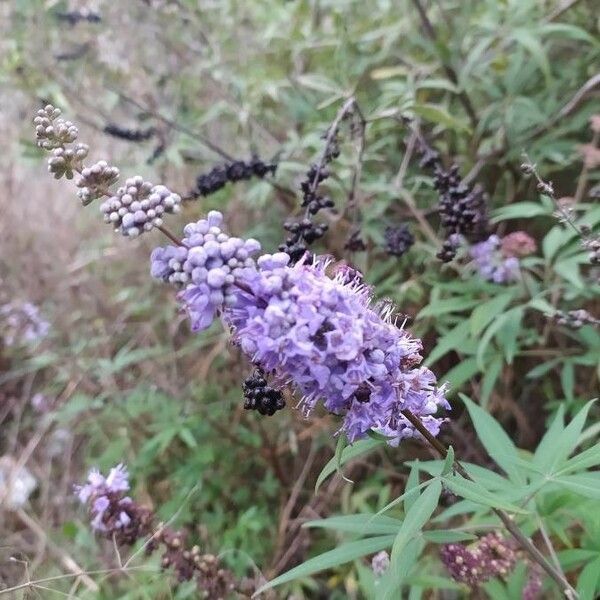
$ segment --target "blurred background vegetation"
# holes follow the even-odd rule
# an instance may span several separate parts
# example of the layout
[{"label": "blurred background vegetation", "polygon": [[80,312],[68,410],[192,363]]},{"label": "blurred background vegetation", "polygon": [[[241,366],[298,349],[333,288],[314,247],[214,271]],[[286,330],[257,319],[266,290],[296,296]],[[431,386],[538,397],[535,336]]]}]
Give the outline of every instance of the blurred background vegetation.
[{"label": "blurred background vegetation", "polygon": [[[424,340],[426,361],[441,381],[450,381],[455,409],[442,437],[467,461],[491,465],[455,395],[462,390],[497,418],[520,448],[534,449],[559,405],[571,415],[599,392],[600,334],[591,326],[569,331],[546,318],[552,311],[584,308],[600,316],[598,267],[591,267],[576,235],[556,221],[555,208],[519,170],[524,150],[576,217],[593,228],[600,224],[598,135],[590,127],[590,118],[600,111],[600,21],[595,0],[466,0],[462,1],[360,0],[156,0],[106,1],[12,0],[0,4],[0,131],[3,144],[0,172],[0,304],[32,302],[49,325],[49,334],[37,343],[1,344],[9,327],[0,320],[0,454],[26,468],[38,485],[26,503],[0,510],[0,589],[34,579],[115,567],[115,549],[94,539],[70,491],[92,465],[105,469],[124,460],[133,473],[135,495],[167,518],[189,527],[204,545],[223,552],[236,570],[259,569],[268,579],[335,545],[332,535],[300,527],[308,518],[376,511],[405,489],[404,461],[430,455],[417,442],[377,451],[344,467],[351,484],[336,475],[314,493],[315,479],[335,450],[336,420],[322,413],[307,421],[292,409],[268,418],[244,410],[240,383],[251,369],[218,326],[196,336],[176,308],[173,292],[149,278],[149,251],[163,241],[153,234],[133,243],[115,236],[92,209],[82,210],[69,182],[53,182],[33,141],[31,121],[36,109],[51,101],[78,125],[94,159],[107,158],[127,176],[138,173],[185,196],[199,174],[230,157],[248,160],[253,154],[278,163],[276,177],[231,185],[211,196],[188,203],[171,228],[176,231],[215,208],[226,213],[231,232],[259,238],[266,250],[275,250],[283,237],[282,222],[299,211],[298,182],[324,146],[322,137],[345,99],[354,96],[367,122],[364,153],[356,132],[347,129],[327,187],[337,207],[326,215],[331,228],[318,249],[361,268],[379,296],[391,298],[408,318],[408,328]],[[466,264],[443,265],[435,257],[442,240],[430,174],[419,167],[414,140],[402,117],[416,118],[447,164],[455,161],[464,177],[480,183],[488,194],[494,225],[500,234],[525,229],[537,242],[538,252],[524,261],[523,280],[503,288],[476,278]],[[171,589],[168,578],[154,570],[82,580],[71,598],[184,598],[192,591]],[[366,598],[356,563],[286,585],[280,590],[281,598]],[[384,253],[385,225],[408,223],[417,241],[406,256],[397,258]],[[148,133],[142,141],[127,141],[105,132],[110,125]],[[464,598],[465,591],[442,589],[425,592],[428,598]],[[367,250],[351,253],[344,245],[357,230]],[[431,574],[443,574],[434,549],[424,559]],[[53,581],[51,587],[69,595],[74,578]],[[18,591],[14,597],[53,597],[54,591]],[[354,199],[348,204],[352,178],[361,170]]]}]

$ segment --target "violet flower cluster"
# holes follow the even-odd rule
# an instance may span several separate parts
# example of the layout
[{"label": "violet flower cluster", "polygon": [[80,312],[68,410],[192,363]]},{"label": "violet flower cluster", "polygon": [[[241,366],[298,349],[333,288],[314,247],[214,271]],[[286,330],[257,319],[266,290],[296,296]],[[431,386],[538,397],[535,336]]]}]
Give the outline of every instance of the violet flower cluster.
[{"label": "violet flower cluster", "polygon": [[109,474],[105,477],[96,469],[89,471],[87,483],[75,487],[75,492],[80,502],[89,508],[91,516],[91,526],[94,531],[115,542],[118,546],[131,545],[144,538],[148,538],[144,546],[147,556],[162,548],[160,564],[163,569],[171,569],[179,582],[195,580],[200,597],[210,600],[221,600],[236,593],[249,597],[255,589],[255,583],[246,577],[238,581],[230,570],[225,569],[219,558],[209,553],[202,553],[198,545],[188,546],[185,531],[175,531],[163,524],[159,524],[153,534],[155,516],[151,510],[142,506],[125,494],[129,491],[128,472],[124,465],[120,464],[110,470]]},{"label": "violet flower cluster", "polygon": [[371,429],[387,436],[394,445],[404,438],[419,435],[401,412],[407,409],[418,416],[433,435],[437,435],[444,419],[435,416],[440,407],[448,409],[443,387],[436,387],[436,378],[429,369],[420,366],[422,343],[391,321],[391,305],[371,306],[371,289],[363,284],[359,274],[351,269],[340,270],[331,278],[326,272],[329,263],[324,259],[302,260],[291,267],[288,253],[261,256],[255,265],[248,255],[258,250],[258,241],[230,238],[219,229],[223,216],[213,210],[207,219],[187,226],[183,245],[156,249],[152,257],[152,276],[186,287],[180,296],[190,315],[195,330],[206,328],[219,311],[232,332],[234,340],[255,365],[272,376],[272,385],[277,388],[290,384],[300,393],[303,410],[307,416],[320,401],[328,411],[344,418],[342,428],[350,441],[364,437]]},{"label": "violet flower cluster", "polygon": [[210,211],[206,219],[187,225],[184,230],[185,235],[180,246],[171,246],[156,248],[151,255],[151,273],[154,277],[184,288],[179,296],[189,313],[194,331],[205,329],[213,322],[216,312],[236,302],[235,289],[245,270],[254,266],[252,255],[260,250],[260,243],[253,239],[244,240],[227,235],[220,227],[224,217],[219,211]]},{"label": "violet flower cluster", "polygon": [[129,490],[129,475],[124,465],[120,464],[110,470],[106,478],[96,468],[89,471],[87,483],[80,486],[75,486],[75,492],[79,501],[89,507],[91,518],[91,526],[93,530],[104,534],[108,537],[116,536],[120,543],[126,543],[128,537],[132,544],[140,535],[145,535],[150,524],[150,512],[140,508],[126,494]]},{"label": "violet flower cluster", "polygon": [[391,306],[383,306],[378,310],[371,307],[371,291],[362,282],[356,271],[341,270],[331,279],[326,273],[327,261],[317,259],[309,263],[301,261],[290,268],[290,257],[284,253],[259,257],[257,270],[248,270],[244,279],[246,289],[238,289],[236,304],[224,314],[225,320],[233,329],[235,339],[246,354],[266,371],[274,374],[274,382],[281,385],[292,384],[302,396],[301,404],[306,415],[310,413],[320,400],[329,412],[343,416],[343,429],[350,442],[364,436],[371,429],[391,438],[391,444],[415,435],[414,429],[401,413],[402,409],[409,409],[420,418],[433,435],[437,434],[443,420],[434,416],[440,407],[449,408],[442,389],[435,388],[435,375],[426,368],[417,366],[420,361],[421,342],[393,323],[390,318]]},{"label": "violet flower cluster", "polygon": [[485,280],[500,284],[512,283],[518,279],[520,271],[520,264],[517,256],[508,256],[502,252],[502,241],[500,237],[494,234],[484,241],[473,245],[470,249],[470,254],[473,259],[474,265],[481,277]]},{"label": "violet flower cluster", "polygon": [[32,345],[37,343],[48,335],[50,328],[50,324],[41,316],[39,308],[30,302],[25,302],[21,304],[12,302],[0,306],[0,322],[1,338],[7,346],[23,345]]}]

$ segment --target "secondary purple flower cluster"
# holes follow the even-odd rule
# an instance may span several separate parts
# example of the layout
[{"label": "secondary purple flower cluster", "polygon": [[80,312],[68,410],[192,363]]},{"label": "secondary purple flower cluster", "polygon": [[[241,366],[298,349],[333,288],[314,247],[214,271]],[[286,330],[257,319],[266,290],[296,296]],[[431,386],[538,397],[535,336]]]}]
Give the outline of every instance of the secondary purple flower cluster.
[{"label": "secondary purple flower cluster", "polygon": [[[113,539],[117,545],[132,545],[152,532],[155,519],[153,511],[142,506],[126,495],[129,490],[128,472],[123,464],[111,469],[106,477],[94,468],[89,472],[87,483],[81,486],[75,486],[75,492],[80,502],[90,509],[92,529],[109,539]],[[201,598],[212,600],[221,600],[236,592],[249,597],[255,588],[254,582],[245,578],[240,581],[236,580],[232,572],[225,568],[217,557],[208,553],[202,553],[199,547],[186,545],[186,533],[182,531],[175,531],[161,524],[145,544],[145,552],[149,555],[162,548],[161,565],[163,569],[171,568],[179,582],[195,580]]]},{"label": "secondary purple flower cluster", "polygon": [[515,567],[517,556],[512,544],[499,533],[493,532],[480,539],[475,545],[468,547],[462,544],[453,543],[442,546],[441,551],[441,558],[444,565],[452,577],[457,581],[475,587],[494,577],[507,575]]},{"label": "secondary purple flower cluster", "polygon": [[308,415],[320,400],[329,412],[344,416],[343,428],[350,441],[362,437],[371,429],[390,437],[394,445],[403,438],[418,435],[400,412],[407,408],[421,418],[426,427],[436,436],[443,420],[434,416],[440,407],[449,408],[442,388],[437,389],[434,373],[423,367],[419,368],[421,343],[390,321],[391,306],[382,306],[378,312],[370,306],[371,293],[354,270],[341,270],[331,279],[326,273],[327,261],[300,262],[290,268],[290,258],[285,252],[273,255],[263,255],[257,261],[258,269],[246,271],[244,279],[245,289],[236,289],[237,301],[224,315],[226,322],[232,327],[235,339],[251,360],[266,372],[274,373],[274,385],[293,384],[301,394],[304,411]]},{"label": "secondary purple flower cluster", "polygon": [[488,281],[500,284],[509,283],[518,280],[520,269],[520,264],[517,256],[507,256],[502,251],[502,241],[498,236],[494,234],[484,241],[473,245],[470,249],[470,254],[473,259],[476,268],[482,278]]},{"label": "secondary purple flower cluster", "polygon": [[154,249],[151,258],[151,272],[154,277],[184,288],[180,296],[190,315],[193,330],[197,331],[207,328],[212,322],[218,310],[235,303],[236,284],[248,268],[254,266],[254,260],[250,257],[260,250],[260,243],[253,239],[243,240],[224,233],[220,227],[224,217],[219,211],[210,211],[206,219],[187,225],[184,230],[185,235],[180,246],[169,246]]},{"label": "secondary purple flower cluster", "polygon": [[0,306],[0,325],[1,337],[7,346],[11,346],[24,344],[28,345],[35,344],[48,335],[50,325],[41,315],[38,307],[31,303],[27,302],[20,304],[13,302]]},{"label": "secondary purple flower cluster", "polygon": [[110,470],[108,476],[104,477],[98,470],[94,469],[89,472],[87,483],[81,486],[75,486],[75,491],[79,501],[89,507],[91,518],[91,528],[109,538],[114,537],[118,544],[126,544],[130,545],[150,532],[152,520],[152,514],[150,510],[140,506],[125,495],[129,490],[129,483],[128,472],[124,465],[120,464]]}]

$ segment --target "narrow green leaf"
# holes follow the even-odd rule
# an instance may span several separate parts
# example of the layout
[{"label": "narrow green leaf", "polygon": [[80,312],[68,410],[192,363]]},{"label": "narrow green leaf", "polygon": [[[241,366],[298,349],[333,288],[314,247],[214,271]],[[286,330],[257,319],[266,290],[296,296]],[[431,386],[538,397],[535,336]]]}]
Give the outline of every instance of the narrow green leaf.
[{"label": "narrow green leaf", "polygon": [[469,337],[470,327],[469,320],[465,319],[460,321],[455,327],[439,338],[436,345],[428,356],[425,362],[425,366],[429,366],[435,363],[440,358],[450,351],[461,347],[463,341]]},{"label": "narrow green leaf", "polygon": [[[569,424],[554,441],[552,445],[548,447],[546,456],[539,460],[543,460],[542,467],[544,473],[549,475],[562,466],[577,445],[581,433],[594,399],[586,404],[572,420]],[[544,442],[545,436],[540,444]]]},{"label": "narrow green leaf", "polygon": [[407,544],[422,528],[427,522],[435,510],[441,493],[442,487],[441,483],[438,478],[430,481],[428,486],[406,514],[402,525],[393,543],[390,559],[390,568],[394,574],[397,572],[400,559]]},{"label": "narrow green leaf", "polygon": [[600,442],[570,459],[563,468],[558,471],[556,475],[562,475],[574,471],[581,471],[600,465]]},{"label": "narrow green leaf", "polygon": [[360,557],[380,551],[390,547],[393,543],[396,536],[392,535],[385,535],[344,543],[333,550],[328,551],[310,559],[277,577],[259,588],[252,597],[256,597],[262,592],[292,580],[310,576],[318,572],[350,562]]},{"label": "narrow green leaf", "polygon": [[582,569],[577,582],[577,591],[579,595],[579,600],[594,600],[598,587],[600,575],[600,558],[594,561],[589,563]]},{"label": "narrow green leaf", "polygon": [[479,439],[490,456],[504,470],[511,480],[520,483],[524,483],[525,479],[523,475],[515,465],[519,457],[515,445],[497,421],[487,412],[473,402],[465,394],[460,394],[461,399],[464,401],[474,425]]},{"label": "narrow green leaf", "polygon": [[470,131],[468,125],[464,122],[457,119],[448,112],[442,107],[429,104],[420,104],[418,105],[413,105],[411,108],[414,113],[429,121],[440,124],[448,128],[461,131]]},{"label": "narrow green leaf", "polygon": [[600,472],[591,472],[584,474],[566,475],[553,478],[554,482],[564,486],[571,491],[577,494],[594,499],[600,500]]},{"label": "narrow green leaf", "polygon": [[329,517],[324,519],[314,520],[304,523],[302,527],[313,528],[333,529],[340,532],[355,533],[365,536],[375,535],[396,534],[401,526],[403,521],[384,515],[377,515],[370,513],[360,513],[351,515],[344,515]]},{"label": "narrow green leaf", "polygon": [[488,324],[493,320],[498,317],[513,299],[514,293],[510,292],[495,297],[477,306],[473,311],[470,318],[470,331],[473,336],[476,336],[483,331]]},{"label": "narrow green leaf", "polygon": [[340,467],[353,459],[370,452],[384,444],[386,440],[380,439],[367,438],[356,442],[344,448],[338,461],[335,456],[328,462],[320,473],[315,486],[315,493],[319,489],[323,482]]},{"label": "narrow green leaf", "polygon": [[504,500],[499,493],[492,493],[476,482],[468,480],[459,475],[451,475],[443,478],[443,480],[450,490],[461,497],[476,503],[491,507],[503,509],[512,512],[523,514],[527,512],[519,507]]},{"label": "narrow green leaf", "polygon": [[480,303],[479,299],[466,298],[462,297],[456,297],[452,298],[440,300],[431,303],[421,310],[417,316],[417,318],[421,318],[433,316],[437,316],[450,313],[461,312],[472,308]]},{"label": "narrow green leaf", "polygon": [[[420,472],[418,459],[412,466],[406,483],[404,495],[404,512],[407,513],[418,498],[419,474]],[[409,494],[413,489],[415,494]]]},{"label": "narrow green leaf", "polygon": [[518,202],[496,209],[493,213],[492,222],[496,223],[505,220],[514,219],[529,218],[542,215],[552,215],[542,204],[534,202]]},{"label": "narrow green leaf", "polygon": [[391,566],[380,580],[377,591],[376,600],[396,600],[401,596],[400,591],[401,587],[415,564],[423,548],[422,540],[418,539],[412,539],[407,544],[404,552],[402,552],[393,570]]},{"label": "narrow green leaf", "polygon": [[455,454],[453,447],[449,446],[447,455],[445,459],[441,474],[442,477],[448,474],[453,470]]},{"label": "narrow green leaf", "polygon": [[550,472],[550,466],[552,463],[552,450],[558,442],[564,430],[564,406],[560,405],[554,418],[549,428],[538,445],[534,455],[533,463],[542,473],[546,473]]}]

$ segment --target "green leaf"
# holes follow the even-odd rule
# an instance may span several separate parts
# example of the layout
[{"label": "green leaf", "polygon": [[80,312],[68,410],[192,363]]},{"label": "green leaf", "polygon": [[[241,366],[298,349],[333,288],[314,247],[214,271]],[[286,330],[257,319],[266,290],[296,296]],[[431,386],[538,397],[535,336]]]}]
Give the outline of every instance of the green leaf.
[{"label": "green leaf", "polygon": [[[546,435],[542,440],[534,458],[534,464],[540,468],[542,472],[548,475],[552,474],[556,469],[561,467],[576,447],[589,411],[594,401],[592,400],[586,404],[572,420],[566,428],[553,430],[554,422]],[[538,451],[543,444],[544,446],[544,453],[538,455]],[[550,442],[546,442],[547,436],[551,436]],[[560,416],[560,421],[562,421],[562,412]]]},{"label": "green leaf", "polygon": [[570,459],[563,468],[557,472],[558,475],[562,475],[569,472],[576,471],[586,470],[586,469],[600,465],[600,442]]},{"label": "green leaf", "polygon": [[564,486],[571,491],[577,494],[594,499],[600,500],[600,472],[592,472],[584,474],[566,475],[553,478],[553,481]]},{"label": "green leaf", "polygon": [[492,493],[487,490],[481,485],[475,481],[470,481],[459,475],[450,475],[443,478],[444,482],[451,491],[463,498],[482,505],[506,510],[512,512],[523,514],[528,512],[502,499],[500,493]]},{"label": "green leaf", "polygon": [[442,107],[430,104],[417,104],[410,107],[415,114],[422,117],[427,120],[444,126],[450,129],[461,131],[470,131],[470,129],[466,123],[457,119],[454,117]]},{"label": "green leaf", "polygon": [[509,38],[511,38],[524,47],[531,55],[540,68],[547,80],[550,78],[550,65],[545,51],[537,36],[528,28],[517,28],[512,30]]},{"label": "green leaf", "polygon": [[486,330],[482,337],[477,350],[477,360],[481,371],[485,370],[484,358],[487,347],[496,333],[513,317],[512,313],[515,311],[521,311],[522,307],[517,307],[501,315],[494,321],[491,324]]},{"label": "green leaf", "polygon": [[403,494],[399,496],[390,502],[376,513],[377,515],[381,515],[397,505],[404,500],[408,501],[412,504],[419,498],[418,492],[429,485],[430,481],[425,481],[411,488],[406,490]]},{"label": "green leaf", "polygon": [[530,218],[537,216],[546,215],[551,216],[551,213],[544,206],[539,203],[531,202],[518,202],[496,209],[493,214],[492,222],[496,223],[501,221],[513,219]]},{"label": "green leaf", "polygon": [[538,445],[534,455],[533,462],[540,472],[545,473],[550,472],[549,466],[552,462],[552,449],[556,444],[560,438],[564,429],[564,406],[560,405],[554,418],[549,428]]},{"label": "green leaf", "polygon": [[350,445],[345,447],[341,453],[339,460],[334,456],[325,466],[319,475],[315,487],[315,493],[319,489],[322,484],[328,477],[342,466],[351,460],[372,451],[376,448],[385,444],[385,440],[379,439],[367,438],[356,442]]},{"label": "green leaf", "polygon": [[464,591],[464,586],[449,578],[439,576],[424,574],[421,574],[409,577],[405,580],[407,584],[420,586],[429,590],[438,589],[446,589],[460,591]]},{"label": "green leaf", "polygon": [[[470,324],[469,320],[465,319],[459,322],[458,325],[439,338],[436,345],[429,354],[425,362],[425,366],[429,366],[436,362],[436,361],[450,351],[461,347],[463,341],[469,337],[470,328]],[[419,316],[422,316],[422,310]]]},{"label": "green leaf", "polygon": [[504,326],[497,332],[496,337],[499,345],[504,351],[504,355],[507,363],[512,364],[515,355],[518,349],[518,337],[522,330],[521,323],[524,313],[524,308],[520,306],[514,308],[507,313],[507,317],[504,322]]},{"label": "green leaf", "polygon": [[473,311],[470,318],[470,331],[473,336],[477,336],[493,320],[508,306],[514,296],[514,292],[510,292],[498,296],[476,307]]},{"label": "green leaf", "polygon": [[576,591],[579,593],[579,600],[592,600],[596,597],[595,593],[598,589],[600,574],[600,557],[594,561],[587,564],[582,570],[578,578]]},{"label": "green leaf", "polygon": [[390,559],[390,570],[394,575],[394,579],[399,570],[400,560],[407,545],[423,527],[427,522],[437,507],[439,498],[442,490],[442,486],[439,479],[433,479],[411,508],[406,514],[402,525],[393,543]]},{"label": "green leaf", "polygon": [[461,399],[464,401],[474,425],[479,439],[490,456],[506,473],[510,479],[518,483],[525,483],[525,479],[523,475],[515,465],[519,457],[515,445],[497,421],[487,412],[473,402],[465,394],[460,394]]},{"label": "green leaf", "polygon": [[397,600],[400,596],[400,589],[404,581],[415,564],[422,550],[423,545],[421,539],[413,539],[407,543],[405,550],[400,556],[395,565],[395,569],[389,568],[379,582],[377,593],[376,600]]},{"label": "green leaf", "polygon": [[502,371],[504,360],[502,356],[498,355],[491,360],[483,374],[480,393],[480,400],[482,407],[486,407],[496,382]]},{"label": "green leaf", "polygon": [[[404,495],[404,513],[408,512],[418,497],[417,491],[419,488],[419,468],[418,466],[419,462],[417,459],[414,465],[412,465],[406,483]],[[412,489],[416,492],[411,494]]]},{"label": "green leaf", "polygon": [[[469,380],[480,371],[479,366],[475,357],[471,357],[464,359],[438,379],[441,381],[450,383],[450,388],[449,393],[454,393],[464,383]],[[468,324],[468,320],[464,322]]]},{"label": "green leaf", "polygon": [[420,311],[416,318],[421,318],[433,316],[438,316],[444,314],[464,311],[472,308],[480,303],[480,300],[476,299],[460,297],[448,298],[450,299],[437,300],[431,303]]},{"label": "green leaf", "polygon": [[296,579],[310,576],[318,572],[350,562],[360,557],[380,551],[390,547],[394,543],[395,535],[384,535],[375,537],[344,543],[333,550],[323,553],[310,559],[275,578],[258,589],[253,595],[254,598],[266,590]]},{"label": "green leaf", "polygon": [[453,447],[449,446],[447,455],[444,461],[444,464],[442,469],[441,476],[444,476],[448,474],[453,470],[455,454]]},{"label": "green leaf", "polygon": [[334,516],[323,519],[309,521],[303,524],[303,527],[312,528],[333,529],[342,532],[362,534],[363,536],[393,534],[397,533],[402,524],[402,520],[383,515],[378,515],[371,513],[357,513],[359,514]]}]

